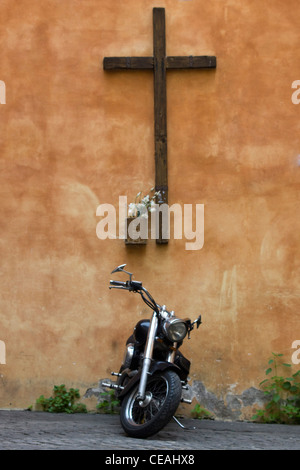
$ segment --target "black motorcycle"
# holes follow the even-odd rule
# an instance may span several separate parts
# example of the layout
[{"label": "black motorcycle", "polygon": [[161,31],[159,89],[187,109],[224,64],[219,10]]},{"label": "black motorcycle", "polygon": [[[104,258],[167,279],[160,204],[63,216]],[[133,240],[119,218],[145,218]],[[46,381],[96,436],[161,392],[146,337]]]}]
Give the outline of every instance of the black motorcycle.
[{"label": "black motorcycle", "polygon": [[131,437],[146,438],[160,431],[173,417],[177,423],[183,427],[174,416],[180,402],[192,403],[182,397],[183,389],[187,388],[187,384],[190,367],[190,361],[178,351],[187,334],[190,339],[190,333],[196,324],[198,329],[201,322],[201,315],[193,322],[189,319],[181,319],[176,317],[173,311],[167,311],[165,306],[158,305],[148,291],[143,287],[141,282],[132,279],[132,274],[124,270],[126,263],[115,268],[111,273],[122,272],[130,276],[126,282],[110,280],[110,288],[121,289],[140,294],[143,300],[153,311],[151,320],[143,319],[137,323],[132,334],[127,341],[123,362],[118,373],[111,372],[118,380],[114,383],[102,383],[103,387],[113,388],[121,405],[120,416],[121,424],[125,432]]}]

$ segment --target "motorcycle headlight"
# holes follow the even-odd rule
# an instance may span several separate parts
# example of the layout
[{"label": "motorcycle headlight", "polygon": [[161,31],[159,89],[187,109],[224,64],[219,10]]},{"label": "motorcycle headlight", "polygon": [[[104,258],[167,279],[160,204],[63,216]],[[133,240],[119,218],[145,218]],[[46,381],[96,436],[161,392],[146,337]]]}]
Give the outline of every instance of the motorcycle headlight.
[{"label": "motorcycle headlight", "polygon": [[177,318],[170,318],[172,319],[168,320],[164,323],[164,329],[165,333],[169,340],[173,342],[179,342],[183,340],[187,333],[187,327],[185,323],[181,320]]}]

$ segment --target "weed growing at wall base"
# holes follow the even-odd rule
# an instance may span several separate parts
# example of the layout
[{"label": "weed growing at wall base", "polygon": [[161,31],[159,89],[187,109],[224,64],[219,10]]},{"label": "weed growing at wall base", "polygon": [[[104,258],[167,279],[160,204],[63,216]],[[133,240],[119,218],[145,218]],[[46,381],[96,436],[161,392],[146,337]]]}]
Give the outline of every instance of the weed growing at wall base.
[{"label": "weed growing at wall base", "polygon": [[264,409],[258,410],[252,418],[253,420],[260,421],[267,423],[281,423],[300,424],[300,370],[291,375],[291,365],[282,361],[283,354],[272,353],[272,355],[268,362],[268,366],[265,372],[266,376],[271,377],[265,379],[260,383],[268,400]]},{"label": "weed growing at wall base", "polygon": [[101,400],[100,398],[100,402],[96,405],[97,410],[101,413],[110,414],[119,414],[119,411],[120,403],[115,394],[115,390],[110,390],[100,394]]},{"label": "weed growing at wall base", "polygon": [[191,415],[193,419],[200,419],[198,420],[205,419],[213,419],[213,415],[207,410],[204,408],[198,403],[197,403],[191,412]]},{"label": "weed growing at wall base", "polygon": [[79,390],[71,388],[67,392],[65,385],[63,384],[58,386],[54,386],[53,393],[53,397],[45,398],[43,394],[36,400],[36,404],[41,406],[44,411],[52,413],[86,413],[87,411],[86,406],[81,403],[75,403],[80,397]]}]

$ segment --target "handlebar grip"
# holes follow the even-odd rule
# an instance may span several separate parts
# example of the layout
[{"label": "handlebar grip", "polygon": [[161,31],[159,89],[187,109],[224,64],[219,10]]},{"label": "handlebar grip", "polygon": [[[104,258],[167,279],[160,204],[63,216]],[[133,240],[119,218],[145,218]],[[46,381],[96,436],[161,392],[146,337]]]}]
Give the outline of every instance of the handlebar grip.
[{"label": "handlebar grip", "polygon": [[127,283],[126,282],[118,281],[110,280],[110,285],[115,286],[121,286],[126,287],[127,285]]}]

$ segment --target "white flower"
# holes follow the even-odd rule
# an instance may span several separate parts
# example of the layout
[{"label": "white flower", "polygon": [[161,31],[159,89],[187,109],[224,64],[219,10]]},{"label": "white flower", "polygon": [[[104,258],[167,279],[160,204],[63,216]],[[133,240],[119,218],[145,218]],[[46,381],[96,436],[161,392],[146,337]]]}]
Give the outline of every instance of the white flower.
[{"label": "white flower", "polygon": [[153,213],[153,211],[154,213],[156,209],[155,205],[156,206],[155,202],[152,200],[150,205],[149,212]]},{"label": "white flower", "polygon": [[128,207],[128,215],[129,217],[133,217],[136,215],[137,207],[136,209],[136,204],[132,203],[130,203]]},{"label": "white flower", "polygon": [[[154,192],[153,196],[151,198],[149,194],[148,194],[141,199],[142,192],[141,191],[136,195],[135,202],[136,203],[130,203],[128,206],[128,216],[131,217],[141,216],[147,218],[148,216],[148,212],[154,212],[155,210],[155,201],[156,197],[161,195],[160,191]],[[150,192],[152,193],[155,189],[156,188],[152,187]]]},{"label": "white flower", "polygon": [[147,195],[142,199],[142,203],[146,205],[150,200],[150,196],[148,195]]}]

